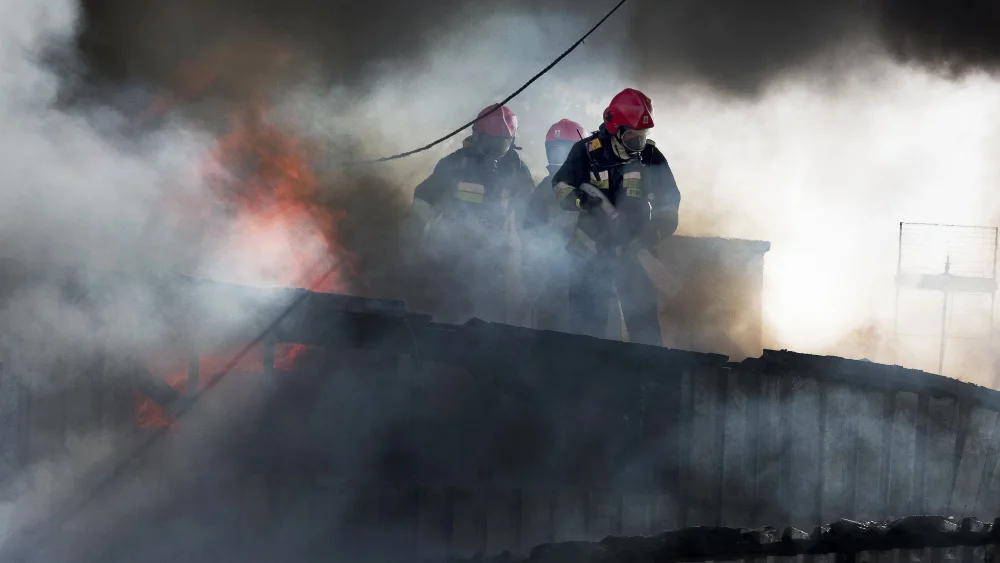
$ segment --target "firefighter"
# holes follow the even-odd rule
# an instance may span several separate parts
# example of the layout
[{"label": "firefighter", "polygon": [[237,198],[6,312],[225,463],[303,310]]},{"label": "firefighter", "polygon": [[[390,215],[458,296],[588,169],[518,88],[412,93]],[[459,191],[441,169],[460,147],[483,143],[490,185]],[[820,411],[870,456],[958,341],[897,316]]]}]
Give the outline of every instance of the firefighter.
[{"label": "firefighter", "polygon": [[552,185],[562,209],[581,209],[578,220],[567,248],[573,257],[575,266],[569,292],[571,332],[604,337],[610,304],[616,292],[629,341],[662,346],[655,289],[635,253],[643,248],[652,248],[677,229],[680,194],[667,160],[648,137],[654,123],[651,99],[638,90],[626,88],[613,97],[603,115],[603,122],[596,133],[574,144],[564,163],[552,178]]},{"label": "firefighter", "polygon": [[416,187],[404,236],[418,246],[420,278],[427,283],[422,296],[429,311],[440,322],[461,323],[474,316],[492,322],[506,322],[506,271],[510,247],[510,215],[517,202],[529,195],[534,186],[530,172],[516,151],[515,140],[518,127],[517,117],[508,107],[492,104],[481,111],[469,137],[465,139],[461,148],[441,159],[430,176]]},{"label": "firefighter", "polygon": [[562,119],[551,126],[547,132],[545,142],[548,175],[536,186],[527,204],[518,232],[521,242],[522,269],[526,296],[527,323],[531,328],[569,332],[567,285],[568,257],[565,248],[575,224],[577,209],[562,210],[552,191],[552,177],[565,161],[573,145],[591,134],[581,125],[568,119]]}]

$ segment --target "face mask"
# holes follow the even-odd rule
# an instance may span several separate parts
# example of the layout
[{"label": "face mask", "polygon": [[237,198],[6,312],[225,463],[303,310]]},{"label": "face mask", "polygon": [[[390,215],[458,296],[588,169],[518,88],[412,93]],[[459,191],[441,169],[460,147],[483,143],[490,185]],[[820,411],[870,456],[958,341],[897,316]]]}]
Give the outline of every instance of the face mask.
[{"label": "face mask", "polygon": [[493,159],[498,159],[504,156],[510,149],[514,139],[510,137],[499,137],[486,135],[482,135],[478,140],[477,145],[480,151],[486,156]]},{"label": "face mask", "polygon": [[551,141],[545,145],[549,165],[562,165],[566,160],[573,146],[573,142],[563,141]]},{"label": "face mask", "polygon": [[640,130],[628,129],[621,133],[620,140],[627,150],[636,153],[642,151],[646,145],[650,129],[644,129]]}]

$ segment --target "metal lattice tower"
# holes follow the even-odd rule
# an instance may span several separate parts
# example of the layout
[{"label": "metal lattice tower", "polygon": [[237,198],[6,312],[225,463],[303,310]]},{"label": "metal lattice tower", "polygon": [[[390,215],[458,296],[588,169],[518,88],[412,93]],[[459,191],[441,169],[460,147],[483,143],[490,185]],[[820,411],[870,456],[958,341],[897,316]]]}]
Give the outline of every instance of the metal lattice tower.
[{"label": "metal lattice tower", "polygon": [[932,336],[927,334],[902,334],[899,325],[901,291],[940,292],[940,324],[938,358],[938,373],[943,374],[946,354],[949,338],[958,338],[948,332],[951,328],[949,307],[953,307],[956,295],[979,295],[989,299],[989,326],[985,334],[961,337],[967,340],[978,339],[985,341],[992,339],[996,292],[998,287],[996,276],[998,233],[997,227],[962,226],[915,223],[900,223],[899,242],[899,254],[896,279],[896,306],[894,330],[898,342],[899,336]]}]

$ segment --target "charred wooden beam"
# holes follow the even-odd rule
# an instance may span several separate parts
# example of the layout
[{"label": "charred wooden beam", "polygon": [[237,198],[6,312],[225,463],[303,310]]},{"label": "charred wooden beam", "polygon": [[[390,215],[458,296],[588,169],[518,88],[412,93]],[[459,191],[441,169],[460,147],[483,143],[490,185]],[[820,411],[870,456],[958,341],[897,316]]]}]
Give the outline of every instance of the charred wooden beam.
[{"label": "charred wooden beam", "polygon": [[838,561],[851,561],[859,552],[991,545],[1000,543],[1000,517],[993,525],[968,517],[960,523],[951,518],[940,516],[910,516],[893,521],[862,523],[844,519],[816,528],[811,534],[791,527],[780,532],[772,527],[753,529],[730,527],[690,527],[646,537],[608,537],[599,542],[568,542],[543,544],[532,549],[526,558],[516,559],[506,552],[494,558],[483,558],[481,554],[465,560],[451,560],[451,563],[505,563],[511,561],[538,563],[659,563],[670,561],[720,561],[804,555],[839,554]]}]

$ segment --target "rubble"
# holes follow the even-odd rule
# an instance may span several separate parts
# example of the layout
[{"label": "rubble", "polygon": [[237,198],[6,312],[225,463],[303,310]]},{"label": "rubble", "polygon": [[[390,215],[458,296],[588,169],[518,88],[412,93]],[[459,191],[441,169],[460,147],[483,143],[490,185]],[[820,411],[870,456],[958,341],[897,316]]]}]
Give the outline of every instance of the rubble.
[{"label": "rubble", "polygon": [[941,548],[964,546],[982,546],[1000,543],[1000,517],[991,524],[968,517],[957,523],[952,517],[919,515],[879,522],[859,522],[843,519],[815,529],[810,533],[790,527],[780,532],[772,527],[752,529],[733,527],[690,527],[647,537],[608,537],[598,542],[571,542],[542,544],[532,549],[526,558],[517,558],[506,552],[494,557],[484,557],[480,554],[466,559],[450,559],[449,563],[646,563],[670,561],[724,561],[770,557],[788,557],[800,555],[845,554],[902,549]]}]

